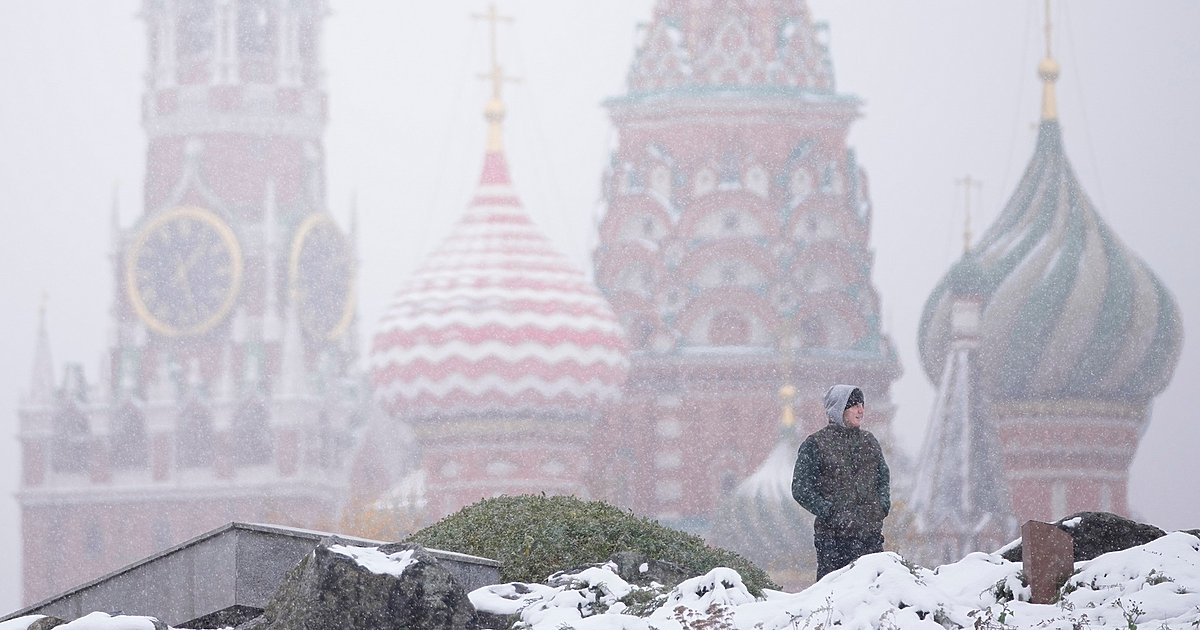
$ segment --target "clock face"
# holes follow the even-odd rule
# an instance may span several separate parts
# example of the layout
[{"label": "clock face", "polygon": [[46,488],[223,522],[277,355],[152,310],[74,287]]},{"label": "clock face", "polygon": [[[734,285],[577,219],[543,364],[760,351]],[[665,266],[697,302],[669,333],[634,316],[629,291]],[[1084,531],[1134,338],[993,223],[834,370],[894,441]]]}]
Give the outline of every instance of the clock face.
[{"label": "clock face", "polygon": [[242,255],[233,230],[219,217],[210,211],[195,207],[177,207],[157,215],[142,228],[131,246],[126,263],[126,285],[133,308],[146,324],[158,333],[169,336],[185,336],[201,334],[219,323],[229,312],[237,298],[242,276]]},{"label": "clock face", "polygon": [[314,214],[307,218],[296,231],[290,254],[290,274],[292,293],[303,329],[314,339],[325,341],[336,340],[343,334],[353,319],[356,287],[351,253],[347,240],[328,216],[323,214]]}]

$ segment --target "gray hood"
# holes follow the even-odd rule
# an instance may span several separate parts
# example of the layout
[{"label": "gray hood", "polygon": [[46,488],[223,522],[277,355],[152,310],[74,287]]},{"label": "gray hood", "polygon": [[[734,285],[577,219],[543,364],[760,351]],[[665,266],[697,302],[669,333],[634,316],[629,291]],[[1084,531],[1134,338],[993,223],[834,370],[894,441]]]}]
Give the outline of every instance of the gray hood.
[{"label": "gray hood", "polygon": [[840,426],[844,426],[843,417],[847,401],[854,390],[859,388],[855,386],[839,384],[833,386],[827,390],[823,397],[826,414],[830,421],[835,423]]}]

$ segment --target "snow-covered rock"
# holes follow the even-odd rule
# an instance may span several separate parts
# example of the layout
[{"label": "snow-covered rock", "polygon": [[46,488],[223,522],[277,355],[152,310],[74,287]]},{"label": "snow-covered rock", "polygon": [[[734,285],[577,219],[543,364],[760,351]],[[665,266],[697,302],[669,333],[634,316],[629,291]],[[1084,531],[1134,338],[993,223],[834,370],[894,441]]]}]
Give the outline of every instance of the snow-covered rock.
[{"label": "snow-covered rock", "polygon": [[325,630],[331,628],[373,630],[420,628],[430,630],[464,630],[476,627],[476,616],[464,589],[436,559],[420,546],[400,543],[375,547],[355,547],[335,538],[323,541],[289,573],[261,616],[245,625],[246,630]]}]

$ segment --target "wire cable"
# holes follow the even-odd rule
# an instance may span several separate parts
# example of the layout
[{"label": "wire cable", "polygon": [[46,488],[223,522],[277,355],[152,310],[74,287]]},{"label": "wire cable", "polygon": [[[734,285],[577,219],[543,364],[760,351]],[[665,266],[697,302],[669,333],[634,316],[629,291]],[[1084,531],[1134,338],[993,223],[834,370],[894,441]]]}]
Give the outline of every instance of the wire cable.
[{"label": "wire cable", "polygon": [[1079,64],[1075,49],[1075,40],[1071,26],[1070,13],[1066,7],[1066,3],[1060,3],[1064,17],[1064,23],[1067,33],[1068,46],[1070,53],[1072,66],[1075,70],[1075,78],[1074,83],[1077,94],[1082,122],[1085,142],[1092,168],[1094,181],[1101,207],[1108,208],[1103,188],[1103,181],[1096,156],[1094,144],[1090,130],[1090,126],[1086,110],[1086,105],[1082,83],[1082,66]]},{"label": "wire cable", "polygon": [[1030,37],[1036,0],[1031,0],[1028,4],[1024,33],[1025,37],[1022,47],[1022,56],[1020,64],[1020,74],[1022,78],[1018,81],[1017,100],[1014,110],[1014,121],[1011,127],[1012,132],[1002,180],[1001,193],[1010,189],[1010,178],[1020,122],[1024,112],[1023,93],[1027,81],[1024,76],[1027,69],[1028,53],[1030,46]]}]

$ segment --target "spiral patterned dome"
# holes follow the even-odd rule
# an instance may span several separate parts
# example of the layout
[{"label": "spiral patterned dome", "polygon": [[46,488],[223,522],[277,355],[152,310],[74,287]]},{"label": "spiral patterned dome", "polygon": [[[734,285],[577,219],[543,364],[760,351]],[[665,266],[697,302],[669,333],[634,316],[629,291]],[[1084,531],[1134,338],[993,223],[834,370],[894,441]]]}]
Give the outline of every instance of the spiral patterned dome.
[{"label": "spiral patterned dome", "polygon": [[804,438],[796,426],[781,426],[774,447],[766,459],[720,503],[708,538],[712,544],[737,552],[766,570],[778,581],[789,581],[801,574],[805,579],[816,565],[812,544],[813,517],[792,498],[791,485],[798,449]]},{"label": "spiral patterned dome", "polygon": [[511,184],[503,152],[489,149],[476,195],[453,232],[393,296],[373,343],[370,362],[375,397],[391,415],[415,419],[467,414],[593,414],[618,396],[629,364],[623,333],[609,305],[584,274],[559,253],[525,213]]},{"label": "spiral patterned dome", "polygon": [[981,384],[995,401],[1088,399],[1142,404],[1163,390],[1173,375],[1182,344],[1180,316],[1173,297],[1144,262],[1126,248],[1100,217],[1080,185],[1066,157],[1057,119],[1042,119],[1034,157],[1006,207],[981,240],[944,278],[927,300],[919,330],[919,345],[923,367],[932,382],[938,383],[950,345],[952,300],[964,290],[984,300],[979,349]]}]

